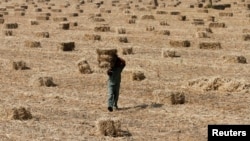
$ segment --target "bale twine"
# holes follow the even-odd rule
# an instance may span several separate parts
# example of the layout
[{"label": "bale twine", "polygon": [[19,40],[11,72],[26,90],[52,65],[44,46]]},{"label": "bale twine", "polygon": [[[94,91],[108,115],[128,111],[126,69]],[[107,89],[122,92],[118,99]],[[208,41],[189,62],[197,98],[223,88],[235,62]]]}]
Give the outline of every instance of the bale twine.
[{"label": "bale twine", "polygon": [[61,42],[57,44],[57,49],[60,51],[73,51],[75,48],[75,42]]},{"label": "bale twine", "polygon": [[114,137],[118,136],[120,131],[121,131],[121,121],[119,119],[111,118],[100,118],[102,119],[98,119],[96,123],[97,133],[104,136],[109,136]]},{"label": "bale twine", "polygon": [[77,64],[79,72],[83,74],[88,74],[92,73],[92,71],[89,64],[86,59],[82,59],[78,61]]}]

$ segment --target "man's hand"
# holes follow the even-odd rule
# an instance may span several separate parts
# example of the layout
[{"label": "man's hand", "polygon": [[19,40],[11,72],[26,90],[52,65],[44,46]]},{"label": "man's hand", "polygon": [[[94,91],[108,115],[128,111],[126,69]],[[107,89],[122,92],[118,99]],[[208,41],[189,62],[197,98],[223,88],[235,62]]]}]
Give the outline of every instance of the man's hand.
[{"label": "man's hand", "polygon": [[113,73],[114,72],[110,69],[107,70],[107,75],[111,76]]}]

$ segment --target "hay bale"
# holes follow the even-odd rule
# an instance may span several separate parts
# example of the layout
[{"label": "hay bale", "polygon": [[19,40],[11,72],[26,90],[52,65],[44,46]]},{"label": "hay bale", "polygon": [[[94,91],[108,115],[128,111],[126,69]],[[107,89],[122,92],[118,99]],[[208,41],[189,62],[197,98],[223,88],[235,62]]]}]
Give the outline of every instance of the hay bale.
[{"label": "hay bale", "polygon": [[93,19],[92,17],[93,22],[105,22],[105,19],[103,18],[98,17],[94,17]]},{"label": "hay bale", "polygon": [[218,49],[222,49],[221,44],[218,42],[203,42],[199,43],[199,48],[202,49],[214,49],[212,50]]},{"label": "hay bale", "polygon": [[132,73],[132,80],[135,81],[141,81],[145,79],[146,78],[143,72],[139,71],[135,71],[133,72]]},{"label": "hay bale", "polygon": [[226,27],[225,23],[211,22],[213,23],[209,23],[209,28],[225,28]]},{"label": "hay bale", "polygon": [[12,111],[10,118],[14,120],[27,120],[32,119],[32,115],[30,111],[23,107],[18,107],[20,108],[13,108]]},{"label": "hay bale", "polygon": [[98,57],[97,55],[98,66],[101,68],[108,68],[113,67],[116,59],[115,55],[116,57],[117,53],[117,49],[98,49],[96,50]]},{"label": "hay bale", "polygon": [[207,21],[214,22],[215,21],[215,17],[213,16],[208,16],[207,19]]},{"label": "hay bale", "polygon": [[117,30],[118,34],[126,34],[126,28],[118,28]]},{"label": "hay bale", "polygon": [[42,21],[46,21],[49,20],[49,16],[42,16],[38,15],[40,16],[36,16],[36,20]]},{"label": "hay bale", "polygon": [[78,17],[79,15],[80,14],[73,12],[75,13],[70,13],[68,14],[70,18],[71,17]]},{"label": "hay bale", "polygon": [[168,30],[161,30],[157,32],[158,34],[165,35],[169,36],[170,35],[170,31]]},{"label": "hay bale", "polygon": [[53,81],[53,79],[54,78],[45,76],[43,77],[34,78],[32,81],[32,84],[35,86],[37,86],[42,87],[40,86],[47,87],[53,87],[57,86]]},{"label": "hay bale", "polygon": [[144,15],[140,18],[143,20],[154,20],[156,18],[152,15]]},{"label": "hay bale", "polygon": [[57,44],[57,49],[61,51],[73,51],[75,48],[75,42],[61,42]]},{"label": "hay bale", "polygon": [[197,32],[196,35],[197,38],[209,38],[208,34],[206,33],[208,32]]},{"label": "hay bale", "polygon": [[168,58],[168,57],[172,58],[176,57],[180,57],[180,56],[176,54],[178,53],[174,50],[170,49],[162,49],[162,57],[164,58]]},{"label": "hay bale", "polygon": [[39,25],[39,22],[36,20],[31,20],[29,21],[31,25]]},{"label": "hay bale", "polygon": [[70,26],[70,23],[68,22],[60,22],[59,25],[59,27],[57,28],[65,30],[69,30]]},{"label": "hay bale", "polygon": [[94,29],[94,31],[97,32],[109,32],[110,30],[110,26],[106,25],[108,24],[102,24],[104,25],[96,26]]},{"label": "hay bale", "polygon": [[220,12],[219,15],[221,17],[233,17],[233,13],[231,12]]},{"label": "hay bale", "polygon": [[208,13],[209,12],[208,9],[198,9],[197,12],[200,13]]},{"label": "hay bale", "polygon": [[51,9],[52,12],[59,13],[63,11],[60,9]]},{"label": "hay bale", "polygon": [[41,31],[43,32],[36,32],[35,35],[37,37],[45,38],[49,38],[49,32],[45,32]]},{"label": "hay bale", "polygon": [[13,30],[2,30],[3,35],[8,36],[13,36]]},{"label": "hay bale", "polygon": [[[250,33],[250,29],[243,29],[242,32],[245,33]],[[244,39],[244,38],[243,37],[243,39]]]},{"label": "hay bale", "polygon": [[69,20],[65,17],[54,17],[53,20],[55,22],[64,22]]},{"label": "hay bale", "polygon": [[178,15],[182,14],[178,11],[174,11],[170,12],[170,15]]},{"label": "hay bale", "polygon": [[190,47],[191,46],[191,42],[187,40],[170,40],[169,43],[172,47]]},{"label": "hay bale", "polygon": [[185,96],[184,92],[174,92],[172,93],[171,94],[171,102],[173,105],[180,104],[184,104],[185,102]]},{"label": "hay bale", "polygon": [[203,19],[193,19],[193,20],[192,24],[197,25],[204,25],[205,24]]},{"label": "hay bale", "polygon": [[105,118],[100,118],[102,119],[98,119],[96,123],[97,133],[104,136],[110,136],[114,137],[118,136],[120,131],[121,131],[121,121],[119,119]]},{"label": "hay bale", "polygon": [[223,58],[224,62],[229,63],[237,63],[246,64],[247,62],[247,61],[246,57],[242,56],[238,56],[230,55],[228,56],[222,56],[222,60]]},{"label": "hay bale", "polygon": [[24,46],[27,47],[34,48],[41,47],[41,43],[39,41],[35,41],[27,40],[25,41],[24,42]]},{"label": "hay bale", "polygon": [[127,37],[118,37],[118,41],[122,43],[128,43],[128,41]]},{"label": "hay bale", "polygon": [[202,32],[209,33],[213,33],[211,29],[212,28],[197,28],[197,32]]},{"label": "hay bale", "polygon": [[79,72],[83,74],[88,74],[92,73],[92,71],[89,64],[86,59],[82,59],[78,61],[77,64]]},{"label": "hay bale", "polygon": [[101,39],[101,35],[93,34],[85,34],[84,37],[88,40],[95,40],[100,41]]},{"label": "hay bale", "polygon": [[78,26],[78,22],[74,21],[75,22],[70,22],[70,27],[73,27]]},{"label": "hay bale", "polygon": [[4,18],[0,18],[0,24],[4,24],[5,21]]},{"label": "hay bale", "polygon": [[18,28],[18,24],[16,23],[5,23],[4,26],[5,29],[17,29]]},{"label": "hay bale", "polygon": [[135,24],[136,22],[136,20],[134,19],[129,19],[128,22],[130,24]]},{"label": "hay bale", "polygon": [[187,17],[186,19],[186,16],[182,15],[179,15],[178,18],[178,20],[182,21],[186,21]]},{"label": "hay bale", "polygon": [[245,41],[250,41],[250,34],[247,34],[242,36],[244,42]]},{"label": "hay bale", "polygon": [[14,14],[16,16],[25,16],[25,12],[16,11]]},{"label": "hay bale", "polygon": [[163,26],[169,26],[168,22],[165,20],[164,21],[160,21],[160,25]]},{"label": "hay bale", "polygon": [[193,88],[196,90],[209,91],[213,91],[230,92],[238,92],[249,91],[250,87],[250,84],[246,82],[243,80],[227,78],[219,77],[212,77],[210,78],[200,78],[188,81],[188,87]]},{"label": "hay bale", "polygon": [[125,55],[133,54],[133,48],[131,47],[123,47],[122,50],[122,54]]},{"label": "hay bale", "polygon": [[166,11],[159,10],[155,12],[157,13],[155,14],[162,14],[160,15],[164,14],[168,14],[167,13]]},{"label": "hay bale", "polygon": [[146,29],[146,31],[154,31],[155,29],[155,27],[153,26],[147,26]]},{"label": "hay bale", "polygon": [[26,62],[22,61],[13,61],[12,64],[12,68],[15,70],[25,70],[30,68],[28,66],[27,68]]}]

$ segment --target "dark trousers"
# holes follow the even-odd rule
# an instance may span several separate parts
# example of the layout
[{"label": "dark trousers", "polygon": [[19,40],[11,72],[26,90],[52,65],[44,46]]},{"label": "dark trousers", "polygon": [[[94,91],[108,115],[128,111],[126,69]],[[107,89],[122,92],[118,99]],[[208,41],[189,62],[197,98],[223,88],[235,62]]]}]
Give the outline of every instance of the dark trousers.
[{"label": "dark trousers", "polygon": [[120,83],[113,85],[115,84],[110,84],[109,82],[108,87],[108,107],[111,107],[118,108],[117,102],[118,104],[119,95]]}]

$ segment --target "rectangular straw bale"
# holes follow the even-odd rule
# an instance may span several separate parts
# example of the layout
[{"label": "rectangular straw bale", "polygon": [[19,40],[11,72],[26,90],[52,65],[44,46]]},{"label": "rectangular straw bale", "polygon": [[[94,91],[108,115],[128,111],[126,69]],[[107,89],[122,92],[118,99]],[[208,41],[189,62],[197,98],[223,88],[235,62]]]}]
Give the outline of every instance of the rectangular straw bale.
[{"label": "rectangular straw bale", "polygon": [[186,40],[170,40],[169,43],[172,47],[190,47],[191,44],[190,41]]},{"label": "rectangular straw bale", "polygon": [[217,49],[221,49],[222,48],[220,43],[218,42],[202,42],[200,43],[199,44],[199,48],[202,49],[210,49],[214,50]]}]

